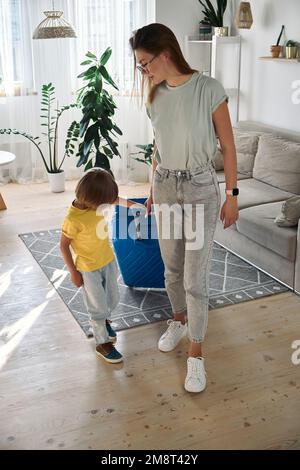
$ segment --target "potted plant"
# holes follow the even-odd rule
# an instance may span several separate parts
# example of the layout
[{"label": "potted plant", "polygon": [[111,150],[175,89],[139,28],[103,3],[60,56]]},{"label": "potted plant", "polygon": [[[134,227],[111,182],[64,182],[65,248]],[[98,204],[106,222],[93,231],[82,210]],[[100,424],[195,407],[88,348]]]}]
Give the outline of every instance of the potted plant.
[{"label": "potted plant", "polygon": [[204,25],[209,25],[215,28],[214,29],[215,35],[220,36],[228,36],[228,26],[224,27],[223,22],[223,18],[227,5],[227,0],[217,0],[217,11],[213,6],[210,0],[199,0],[199,2],[205,9],[201,11],[204,13],[204,19],[200,23]]},{"label": "potted plant", "polygon": [[141,145],[136,145],[137,148],[142,149],[138,152],[134,152],[130,153],[131,156],[136,155],[142,155],[142,158],[138,157],[131,157],[134,159],[139,162],[143,163],[147,165],[149,169],[149,180],[151,183],[152,171],[152,157],[153,153],[154,145],[152,142],[151,144]]},{"label": "potted plant", "polygon": [[279,45],[284,28],[284,25],[282,25],[281,31],[278,37],[276,45],[272,45],[271,48],[272,57],[274,58],[278,58],[282,49],[283,48]]},{"label": "potted plant", "polygon": [[297,58],[298,47],[296,42],[291,40],[287,41],[287,42],[285,46],[285,54],[286,58],[290,59],[294,59]]},{"label": "potted plant", "polygon": [[48,155],[46,156],[41,147],[42,143],[41,137],[34,137],[26,132],[10,128],[6,129],[0,129],[0,134],[11,134],[20,135],[30,140],[37,149],[44,163],[48,175],[50,186],[52,192],[60,192],[64,191],[65,175],[62,166],[66,157],[70,157],[74,152],[75,145],[73,143],[77,141],[79,134],[79,124],[75,121],[72,122],[67,132],[67,138],[65,144],[65,149],[63,157],[59,160],[57,144],[59,119],[65,111],[78,105],[72,104],[55,109],[56,115],[53,115],[52,110],[53,102],[56,100],[55,95],[55,87],[50,83],[42,86],[41,117],[42,123],[40,125],[46,127],[46,132],[41,133],[47,138]]},{"label": "potted plant", "polygon": [[122,131],[118,127],[112,120],[117,107],[114,102],[113,98],[104,88],[103,83],[104,81],[118,90],[117,86],[109,75],[105,66],[111,55],[112,50],[109,46],[98,60],[95,55],[90,52],[86,54],[87,59],[80,65],[88,65],[88,68],[77,77],[82,78],[87,83],[79,91],[77,102],[78,106],[82,109],[83,116],[80,122],[80,136],[81,140],[78,153],[79,159],[76,167],[84,166],[84,172],[93,167],[100,167],[112,173],[109,160],[115,155],[121,157],[118,148],[118,144],[114,139],[116,135],[122,135]]}]

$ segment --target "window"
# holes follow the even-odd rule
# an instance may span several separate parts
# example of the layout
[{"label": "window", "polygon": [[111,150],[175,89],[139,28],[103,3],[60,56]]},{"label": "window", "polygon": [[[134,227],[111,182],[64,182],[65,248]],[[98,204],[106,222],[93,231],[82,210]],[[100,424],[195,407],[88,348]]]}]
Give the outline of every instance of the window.
[{"label": "window", "polygon": [[19,82],[22,80],[21,73],[21,26],[21,19],[20,8],[21,10],[20,0],[10,0],[1,8],[0,31],[1,42],[0,55],[0,77],[5,79],[4,72],[5,64],[9,61],[11,62],[10,67],[11,71],[10,75],[13,82]]},{"label": "window", "polygon": [[[108,70],[114,80],[118,85],[121,94],[131,92],[133,80],[133,59],[129,44],[129,39],[133,31],[147,22],[147,5],[151,0],[60,0],[57,9],[63,10],[65,19],[74,25],[77,33],[77,39],[68,40],[68,55],[71,59],[70,72],[73,90],[77,89],[73,78],[83,71],[80,64],[89,50],[99,57],[108,46],[112,47],[112,56],[107,65]],[[3,80],[2,89],[6,95],[19,94],[21,87],[22,93],[31,94],[34,89],[35,80],[38,80],[41,64],[36,58],[35,44],[32,38],[33,28],[37,27],[37,17],[41,18],[42,12],[39,8],[40,1],[6,0],[0,0],[1,13],[0,18],[0,76]],[[55,54],[57,44],[53,41],[51,54]]]},{"label": "window", "polygon": [[77,43],[77,51],[76,53],[78,64],[82,61],[85,53],[89,50],[98,56],[110,45],[113,51],[112,56],[107,65],[107,67],[113,79],[118,85],[121,92],[126,92],[131,91],[133,79],[133,59],[129,44],[129,40],[133,30],[137,28],[137,21],[142,24],[146,24],[146,7],[147,1],[133,0],[76,0],[75,26],[78,34]]},{"label": "window", "polygon": [[12,31],[13,58],[14,81],[21,81],[21,68],[20,66],[21,62],[20,58],[21,50],[21,36],[20,23],[21,19],[20,8],[20,0],[11,0],[11,9]]}]

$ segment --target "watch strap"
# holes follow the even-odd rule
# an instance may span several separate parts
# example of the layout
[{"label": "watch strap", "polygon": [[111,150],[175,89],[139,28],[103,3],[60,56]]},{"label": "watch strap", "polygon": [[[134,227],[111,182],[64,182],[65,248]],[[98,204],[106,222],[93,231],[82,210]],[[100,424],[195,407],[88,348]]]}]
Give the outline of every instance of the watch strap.
[{"label": "watch strap", "polygon": [[225,191],[226,195],[237,196],[239,193],[239,188],[233,188],[231,189],[225,189]]}]

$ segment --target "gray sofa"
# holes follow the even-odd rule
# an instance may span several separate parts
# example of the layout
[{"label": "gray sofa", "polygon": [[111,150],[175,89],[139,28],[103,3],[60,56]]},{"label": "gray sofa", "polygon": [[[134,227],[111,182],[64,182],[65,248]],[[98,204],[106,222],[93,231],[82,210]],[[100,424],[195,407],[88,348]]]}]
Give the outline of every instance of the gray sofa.
[{"label": "gray sofa", "polygon": [[[300,223],[294,227],[279,227],[274,222],[275,218],[280,214],[283,201],[296,194],[300,194],[300,133],[292,132],[250,121],[241,121],[235,127],[234,131],[239,141],[237,146],[238,174],[238,185],[241,191],[238,197],[239,213],[239,218],[236,223],[224,230],[222,222],[218,220],[215,236],[215,240],[230,251],[238,255],[268,274],[280,281],[300,295]],[[215,167],[217,172],[222,198],[222,205],[225,200],[225,178],[220,156],[215,158]]]}]

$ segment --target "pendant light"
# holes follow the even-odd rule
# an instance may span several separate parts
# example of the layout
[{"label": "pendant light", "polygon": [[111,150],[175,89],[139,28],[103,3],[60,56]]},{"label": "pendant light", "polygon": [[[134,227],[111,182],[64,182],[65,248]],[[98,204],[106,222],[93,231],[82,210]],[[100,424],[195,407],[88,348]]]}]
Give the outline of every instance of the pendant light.
[{"label": "pendant light", "polygon": [[40,39],[63,38],[77,38],[76,33],[74,29],[63,17],[63,11],[55,10],[54,4],[54,0],[52,3],[53,7],[53,11],[44,11],[46,18],[38,25],[33,34],[33,39]]},{"label": "pendant light", "polygon": [[235,23],[238,29],[250,29],[252,25],[253,21],[251,10],[251,7],[249,2],[241,2],[235,18]]}]

